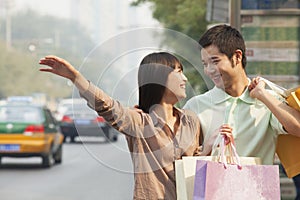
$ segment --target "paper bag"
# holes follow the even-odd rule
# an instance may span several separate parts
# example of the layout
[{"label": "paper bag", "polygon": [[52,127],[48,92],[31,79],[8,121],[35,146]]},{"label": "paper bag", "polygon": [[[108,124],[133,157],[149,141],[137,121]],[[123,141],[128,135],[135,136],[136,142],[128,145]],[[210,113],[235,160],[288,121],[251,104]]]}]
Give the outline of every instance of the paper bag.
[{"label": "paper bag", "polygon": [[247,199],[264,200],[280,200],[280,192],[279,169],[278,165],[243,165],[241,169],[236,165],[227,165],[225,168],[223,163],[202,160],[198,160],[196,166],[196,170],[193,200],[222,200],[226,199],[235,200]]},{"label": "paper bag", "polygon": [[280,95],[284,98],[285,98],[288,105],[294,108],[295,109],[300,111],[300,86],[289,89],[286,89],[266,79],[261,77],[260,79],[264,81],[273,91]]},{"label": "paper bag", "polygon": [[[183,155],[182,160],[176,160],[175,162],[175,166],[176,186],[177,200],[192,200],[193,198],[194,180],[195,176],[196,166],[197,160],[206,160],[213,161],[217,162],[218,158],[217,156],[184,156]],[[261,159],[257,157],[240,157],[241,163],[243,165],[257,165],[261,164]]]},{"label": "paper bag", "polygon": [[[183,155],[182,160],[176,160],[175,162],[175,166],[176,186],[177,200],[192,200],[193,198],[194,187],[194,183],[196,167],[197,160],[205,160],[217,162],[219,158],[218,156],[184,156]],[[257,157],[240,157],[241,164],[244,165],[260,165],[261,163],[261,159]]]},{"label": "paper bag", "polygon": [[[284,167],[288,177],[291,178],[299,174],[300,174],[300,138],[292,135],[279,135],[277,141],[277,143],[276,152],[283,166]],[[279,86],[266,79],[262,78],[263,81],[274,91],[286,99],[288,105],[297,110],[300,111],[300,86],[290,89],[286,89]]]},{"label": "paper bag", "polygon": [[300,138],[292,135],[279,135],[278,138],[277,143],[276,152],[280,160],[280,161],[284,168],[288,177],[291,178],[299,174],[300,174]]},{"label": "paper bag", "polygon": [[290,92],[290,93],[286,98],[288,105],[294,108],[299,111],[300,111],[300,88],[299,88],[295,89],[296,90]]},{"label": "paper bag", "polygon": [[[238,165],[254,165],[261,164],[261,159],[257,157],[239,157],[236,152],[233,139],[229,145],[225,145],[225,140],[224,136],[220,135],[221,136],[217,137],[213,146],[213,151],[220,147],[221,150],[216,152],[218,152],[216,156],[194,156],[196,157],[188,156],[183,156],[181,160],[175,161],[175,168],[176,184],[177,200],[193,200],[194,184],[195,174],[196,170],[196,166],[197,160],[204,160],[209,161],[220,162],[221,159],[223,163],[238,163]],[[226,156],[226,152],[228,153]]]}]

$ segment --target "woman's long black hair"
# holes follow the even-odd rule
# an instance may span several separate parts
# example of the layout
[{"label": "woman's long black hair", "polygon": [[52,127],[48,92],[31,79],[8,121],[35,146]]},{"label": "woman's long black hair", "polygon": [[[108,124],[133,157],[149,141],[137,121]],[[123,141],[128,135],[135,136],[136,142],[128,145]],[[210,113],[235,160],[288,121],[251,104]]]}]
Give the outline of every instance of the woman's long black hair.
[{"label": "woman's long black hair", "polygon": [[149,113],[151,106],[155,105],[160,103],[164,94],[165,90],[165,86],[169,73],[172,72],[178,65],[182,70],[182,66],[180,62],[176,57],[169,53],[165,52],[159,52],[157,53],[152,53],[146,56],[141,62],[138,72],[139,99],[139,108],[143,110],[145,113]]}]

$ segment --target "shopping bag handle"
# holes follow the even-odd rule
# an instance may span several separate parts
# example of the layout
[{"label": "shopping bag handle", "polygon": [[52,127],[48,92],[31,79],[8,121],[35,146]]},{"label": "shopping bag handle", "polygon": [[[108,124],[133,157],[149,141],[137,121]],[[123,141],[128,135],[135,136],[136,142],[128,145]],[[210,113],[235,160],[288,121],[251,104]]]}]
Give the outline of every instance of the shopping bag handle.
[{"label": "shopping bag handle", "polygon": [[269,87],[275,92],[285,98],[287,98],[288,94],[287,93],[287,89],[272,82],[267,79],[263,78],[264,77],[259,77],[259,80],[261,80],[265,82],[268,87]]},{"label": "shopping bag handle", "polygon": [[[238,168],[242,168],[240,158],[236,150],[236,148],[233,141],[230,141],[226,146],[225,137],[224,135],[219,135],[216,140],[213,146],[213,149],[216,149],[218,145],[220,148],[220,150],[217,156],[220,161],[224,166],[226,169],[228,165],[229,164],[234,164],[238,166]],[[231,162],[229,163],[226,158],[227,158],[225,154],[226,153],[226,149],[228,149],[230,154],[229,155]]]}]

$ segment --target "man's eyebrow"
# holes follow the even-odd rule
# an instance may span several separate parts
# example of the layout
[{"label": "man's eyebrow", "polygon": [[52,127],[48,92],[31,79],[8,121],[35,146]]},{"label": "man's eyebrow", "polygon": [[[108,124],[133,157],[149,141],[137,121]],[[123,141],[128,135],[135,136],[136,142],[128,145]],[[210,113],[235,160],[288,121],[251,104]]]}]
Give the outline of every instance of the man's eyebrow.
[{"label": "man's eyebrow", "polygon": [[[209,57],[208,60],[211,61],[219,59],[219,56],[215,55],[213,55]],[[204,58],[203,60],[202,58],[202,62],[205,62]]]},{"label": "man's eyebrow", "polygon": [[219,59],[219,56],[215,55],[211,55],[213,56],[209,57],[210,61],[211,60]]}]

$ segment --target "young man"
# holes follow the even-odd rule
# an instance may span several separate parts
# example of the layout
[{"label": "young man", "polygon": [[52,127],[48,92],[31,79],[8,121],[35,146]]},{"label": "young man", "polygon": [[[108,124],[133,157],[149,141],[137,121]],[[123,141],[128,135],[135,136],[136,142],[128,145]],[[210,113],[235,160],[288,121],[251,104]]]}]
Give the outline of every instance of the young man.
[{"label": "young man", "polygon": [[219,133],[219,128],[221,124],[226,124],[232,128],[232,133],[239,156],[260,157],[263,164],[273,164],[277,137],[279,133],[291,134],[300,136],[300,112],[293,109],[284,103],[284,100],[273,92],[265,90],[265,84],[257,77],[251,81],[247,76],[245,70],[246,65],[245,44],[243,37],[237,30],[227,25],[219,25],[210,29],[200,38],[199,43],[201,47],[201,56],[205,73],[215,84],[214,88],[203,94],[191,98],[185,105],[185,109],[190,109],[197,113],[201,123],[201,127],[205,138],[204,145],[204,154],[210,154],[214,139]]}]

